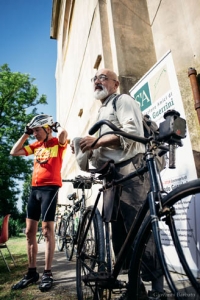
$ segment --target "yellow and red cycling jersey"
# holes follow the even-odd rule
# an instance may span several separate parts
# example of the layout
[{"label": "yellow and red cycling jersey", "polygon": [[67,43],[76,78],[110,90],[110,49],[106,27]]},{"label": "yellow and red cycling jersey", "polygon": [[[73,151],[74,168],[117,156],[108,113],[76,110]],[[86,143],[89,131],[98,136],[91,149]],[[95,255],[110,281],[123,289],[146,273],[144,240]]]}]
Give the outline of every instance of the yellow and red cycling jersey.
[{"label": "yellow and red cycling jersey", "polygon": [[34,143],[24,147],[25,152],[26,156],[34,154],[34,166],[32,178],[32,186],[38,186],[55,185],[62,186],[61,171],[62,163],[64,155],[66,151],[67,146],[67,142],[63,145],[59,143],[58,138],[54,137],[53,138],[44,143],[45,142],[34,142]]}]

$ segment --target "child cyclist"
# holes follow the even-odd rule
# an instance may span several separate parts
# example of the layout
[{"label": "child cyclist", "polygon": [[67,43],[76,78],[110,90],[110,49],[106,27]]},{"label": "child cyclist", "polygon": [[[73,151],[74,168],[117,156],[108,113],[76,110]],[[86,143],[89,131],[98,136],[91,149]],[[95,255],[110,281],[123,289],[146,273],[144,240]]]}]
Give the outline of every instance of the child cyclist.
[{"label": "child cyclist", "polygon": [[[58,191],[62,184],[61,175],[61,171],[63,156],[66,150],[67,144],[67,132],[58,122],[54,122],[52,117],[46,114],[42,114],[34,117],[26,127],[24,133],[14,145],[10,153],[13,156],[23,156],[34,155],[34,165],[32,177],[32,184],[31,193],[27,205],[26,228],[27,243],[28,265],[28,270],[25,276],[19,282],[12,286],[13,291],[14,290],[22,289],[33,283],[36,283],[39,279],[39,274],[36,268],[36,258],[38,249],[36,235],[38,228],[38,222],[42,214],[42,228],[46,243],[45,254],[45,265],[39,288],[43,292],[49,290],[53,284],[53,278],[51,269],[55,246],[54,227],[54,220],[58,195]],[[26,146],[24,144],[31,134],[38,140]],[[53,137],[52,132],[53,131],[57,132],[57,137]]]}]

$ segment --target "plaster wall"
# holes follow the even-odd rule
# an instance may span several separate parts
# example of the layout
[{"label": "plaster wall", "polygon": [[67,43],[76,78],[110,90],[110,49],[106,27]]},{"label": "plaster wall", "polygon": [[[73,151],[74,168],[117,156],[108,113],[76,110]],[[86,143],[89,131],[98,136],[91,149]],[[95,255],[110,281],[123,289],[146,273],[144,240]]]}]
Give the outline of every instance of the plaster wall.
[{"label": "plaster wall", "polygon": [[165,1],[151,0],[147,0],[147,4],[148,8],[156,55],[156,60],[159,60],[169,49],[171,50],[178,80],[183,103],[185,109],[187,124],[189,129],[191,141],[195,159],[198,175],[200,175],[199,153],[200,149],[200,128],[196,112],[194,106],[194,101],[190,81],[188,77],[188,69],[191,67],[195,68],[200,73],[200,41],[198,37],[200,30],[200,0],[193,0],[189,1],[185,0],[175,0],[177,1],[169,0]]},{"label": "plaster wall", "polygon": [[[75,0],[74,4],[70,26],[67,32],[67,36],[63,36],[64,19],[66,0],[61,0],[57,38],[58,50],[56,74],[57,88],[57,118],[68,131],[70,140],[77,136],[85,136],[95,121],[98,108],[100,103],[93,98],[93,92],[90,79],[94,76],[96,70],[105,67],[113,69],[119,76],[121,84],[119,92],[125,93],[171,48],[187,119],[193,149],[197,156],[200,149],[199,139],[200,129],[194,107],[194,102],[189,79],[187,73],[189,67],[194,67],[197,71],[200,70],[200,43],[198,36],[200,25],[200,0],[141,0]],[[68,146],[67,154],[63,166],[62,175],[69,178],[82,173],[76,164],[75,159]],[[81,108],[83,113],[79,115]]]}]

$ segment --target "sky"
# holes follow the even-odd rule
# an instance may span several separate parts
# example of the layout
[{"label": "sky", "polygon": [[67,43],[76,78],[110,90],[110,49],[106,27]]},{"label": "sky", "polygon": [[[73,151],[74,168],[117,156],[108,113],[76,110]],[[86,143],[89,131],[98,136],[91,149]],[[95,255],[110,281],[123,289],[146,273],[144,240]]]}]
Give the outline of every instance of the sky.
[{"label": "sky", "polygon": [[[53,39],[50,39],[50,34],[52,7],[52,0],[0,0],[0,35],[1,39],[0,44],[0,65],[7,63],[12,72],[19,72],[29,74],[31,78],[35,78],[33,84],[38,87],[39,95],[46,94],[48,105],[41,105],[37,107],[40,114],[42,112],[53,116],[53,117],[56,122],[56,87],[55,76],[57,53],[57,41]],[[18,207],[21,211],[21,203],[19,200]]]},{"label": "sky", "polygon": [[0,47],[0,65],[7,63],[12,72],[18,72],[30,74],[30,77],[36,79],[33,83],[38,87],[39,95],[46,94],[48,105],[42,106],[38,106],[38,112],[43,112],[52,115],[55,120],[56,114],[56,107],[55,103],[56,99],[55,75],[57,51],[57,41],[53,39],[50,39],[50,34],[52,7],[52,0],[0,0],[0,34],[1,38]]}]

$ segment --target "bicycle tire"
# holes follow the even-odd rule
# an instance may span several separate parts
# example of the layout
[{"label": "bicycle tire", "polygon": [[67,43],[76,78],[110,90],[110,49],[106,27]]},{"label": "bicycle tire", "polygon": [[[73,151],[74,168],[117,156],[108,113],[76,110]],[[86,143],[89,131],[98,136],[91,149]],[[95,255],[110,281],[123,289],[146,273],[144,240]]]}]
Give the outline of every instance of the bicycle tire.
[{"label": "bicycle tire", "polygon": [[60,221],[56,220],[55,222],[54,231],[55,235],[57,236],[59,233],[59,229]]},{"label": "bicycle tire", "polygon": [[40,233],[38,237],[37,243],[39,244],[42,239],[44,239],[43,234],[41,229],[40,232]]},{"label": "bicycle tire", "polygon": [[61,251],[59,252],[63,251],[65,242],[65,236],[66,228],[66,224],[64,220],[62,219],[59,225],[59,229],[56,242],[57,243],[57,247],[58,251]]},{"label": "bicycle tire", "polygon": [[65,249],[66,257],[68,261],[71,261],[73,256],[74,250],[74,225],[72,217],[71,219],[70,217],[67,221],[66,227],[66,231],[65,233],[66,237],[65,244]]},{"label": "bicycle tire", "polygon": [[[177,238],[179,230],[176,230],[176,227],[172,228],[169,225],[168,230],[171,237],[171,241],[176,240],[178,241],[174,245],[174,250],[180,258],[180,266],[182,266],[179,271],[180,274],[175,273],[171,276],[173,270],[172,263],[170,267],[169,258],[165,258],[168,262],[167,266],[169,266],[169,272],[174,285],[172,290],[171,288],[170,291],[166,285],[165,295],[166,297],[170,295],[170,299],[185,299],[200,299],[200,285],[198,279],[191,273],[190,266],[185,256],[182,251],[182,246]],[[136,240],[134,244],[134,250],[130,268],[130,276],[131,280],[130,291],[131,297],[136,300],[140,298],[141,274],[142,264],[144,267],[143,255],[145,251],[146,246],[151,235],[152,228],[151,223],[151,219],[149,215],[146,219],[137,235]],[[193,197],[195,195],[200,193],[200,180],[198,179],[187,183],[183,184],[174,190],[164,197],[163,202],[163,206],[170,207],[178,203],[187,197]],[[177,276],[181,276],[179,281],[173,279],[174,274]],[[183,267],[184,263],[186,265]]]},{"label": "bicycle tire", "polygon": [[102,295],[103,293],[102,289],[98,289],[98,286],[94,283],[84,284],[84,278],[89,274],[100,271],[102,266],[102,262],[104,262],[105,254],[104,236],[102,219],[98,210],[96,210],[88,231],[85,241],[84,241],[82,249],[80,249],[80,244],[82,241],[92,210],[92,205],[86,209],[86,210],[83,216],[82,222],[81,223],[80,234],[78,238],[77,250],[76,271],[76,280],[77,294],[78,300],[94,299],[98,299],[98,300],[102,299]]}]

